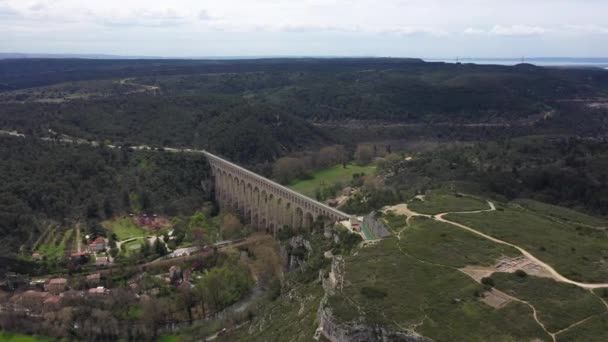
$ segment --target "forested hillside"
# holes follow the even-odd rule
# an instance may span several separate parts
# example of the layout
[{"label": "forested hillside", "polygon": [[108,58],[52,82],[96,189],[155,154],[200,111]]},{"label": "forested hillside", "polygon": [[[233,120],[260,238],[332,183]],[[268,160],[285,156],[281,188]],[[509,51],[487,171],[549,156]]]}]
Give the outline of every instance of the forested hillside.
[{"label": "forested hillside", "polygon": [[134,152],[82,145],[64,145],[31,139],[0,137],[0,233],[1,238],[0,255],[11,255],[21,247],[32,243],[49,223],[71,228],[77,222],[93,230],[100,220],[127,213],[155,213],[171,215],[189,214],[201,207],[203,202],[210,199],[210,189],[204,190],[200,182],[207,179],[209,173],[207,161],[201,155],[175,154],[164,152]]},{"label": "forested hillside", "polygon": [[[402,191],[425,188],[437,182],[469,180],[485,190],[511,198],[524,196],[604,214],[606,206],[602,148],[607,125],[608,72],[600,69],[555,69],[521,65],[515,67],[428,63],[411,59],[278,59],[235,61],[205,61],[27,60],[0,60],[0,129],[24,133],[28,138],[2,138],[0,164],[3,244],[12,251],[33,238],[48,219],[66,225],[76,221],[92,221],[134,209],[157,211],[170,215],[194,212],[208,194],[203,193],[199,182],[206,177],[206,164],[199,156],[156,152],[131,152],[100,147],[59,145],[37,139],[65,136],[97,141],[107,145],[204,148],[270,176],[273,162],[283,156],[336,144],[344,145],[351,154],[360,143],[392,144],[396,147],[413,142],[463,143],[470,148],[440,149],[424,155],[404,168],[393,170],[392,188],[369,194],[372,201],[362,206],[351,202],[352,210],[369,210],[369,203],[387,203],[403,197]],[[560,138],[523,143],[516,138],[544,134]],[[569,139],[581,135],[590,139]]]}]

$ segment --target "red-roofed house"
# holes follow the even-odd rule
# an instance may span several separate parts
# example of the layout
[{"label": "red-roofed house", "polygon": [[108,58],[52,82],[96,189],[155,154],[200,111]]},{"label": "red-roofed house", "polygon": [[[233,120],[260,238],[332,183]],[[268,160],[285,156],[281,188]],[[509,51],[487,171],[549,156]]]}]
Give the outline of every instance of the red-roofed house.
[{"label": "red-roofed house", "polygon": [[66,290],[68,281],[64,278],[52,278],[47,285],[46,290],[51,293],[58,294]]},{"label": "red-roofed house", "polygon": [[102,237],[97,237],[96,239],[89,243],[88,248],[90,252],[101,252],[105,250],[106,248],[106,240]]},{"label": "red-roofed house", "polygon": [[97,257],[95,264],[99,267],[104,267],[109,265],[110,263],[107,257],[99,257],[98,259]]},{"label": "red-roofed house", "polygon": [[56,295],[51,295],[44,300],[43,305],[44,306],[46,310],[57,310],[61,308],[61,302],[62,298],[60,296]]},{"label": "red-roofed house", "polygon": [[96,287],[99,285],[101,278],[101,277],[100,273],[95,273],[86,276],[86,282],[89,287]]}]

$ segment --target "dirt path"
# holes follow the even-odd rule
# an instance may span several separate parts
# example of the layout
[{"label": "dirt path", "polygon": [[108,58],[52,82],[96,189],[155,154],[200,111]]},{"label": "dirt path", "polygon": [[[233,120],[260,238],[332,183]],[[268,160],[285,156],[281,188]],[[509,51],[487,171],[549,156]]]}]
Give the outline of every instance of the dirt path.
[{"label": "dirt path", "polygon": [[484,238],[494,242],[515,248],[528,258],[538,265],[542,267],[551,275],[554,280],[575,285],[585,289],[606,288],[608,287],[608,283],[583,283],[572,280],[560,274],[551,266],[537,258],[532,254],[523,248],[514,244],[498,239],[465,225],[445,219],[444,216],[450,214],[471,214],[492,211],[496,210],[495,206],[492,202],[488,201],[490,209],[464,212],[452,212],[442,213],[434,216],[434,219],[438,221],[450,224],[473,233]]},{"label": "dirt path", "polygon": [[131,82],[135,79],[133,78],[125,78],[127,79],[123,79],[118,82],[122,85],[129,85],[137,87],[141,88],[140,89],[128,92],[125,94],[129,94],[140,93],[150,91],[157,91],[161,89],[157,86],[147,85],[135,83]]},{"label": "dirt path", "polygon": [[[451,214],[471,214],[494,211],[496,210],[495,204],[491,201],[487,201],[489,208],[483,210],[441,213],[436,215],[430,215],[418,213],[408,208],[407,204],[401,204],[385,208],[383,211],[391,210],[397,214],[407,216],[408,220],[412,217],[425,217],[449,224],[468,231],[472,233],[494,242],[512,247],[516,249],[530,260],[546,270],[549,275],[555,280],[561,282],[575,285],[588,290],[599,288],[608,288],[608,283],[583,283],[572,280],[560,274],[552,267],[539,259],[523,248],[514,244],[498,239],[465,225],[445,219],[444,216]],[[401,231],[397,235],[400,240]]]}]

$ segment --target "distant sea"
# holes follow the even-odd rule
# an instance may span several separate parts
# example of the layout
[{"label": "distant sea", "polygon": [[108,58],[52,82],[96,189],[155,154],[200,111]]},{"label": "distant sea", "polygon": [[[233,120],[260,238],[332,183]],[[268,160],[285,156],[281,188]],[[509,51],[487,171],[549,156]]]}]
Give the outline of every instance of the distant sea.
[{"label": "distant sea", "polygon": [[[570,58],[548,57],[546,58],[523,58],[523,62],[540,66],[585,67],[600,67],[608,69],[608,58]],[[465,63],[483,64],[487,65],[491,64],[496,65],[514,65],[522,63],[522,58],[459,58],[447,59],[425,58],[424,60],[428,62]]]}]

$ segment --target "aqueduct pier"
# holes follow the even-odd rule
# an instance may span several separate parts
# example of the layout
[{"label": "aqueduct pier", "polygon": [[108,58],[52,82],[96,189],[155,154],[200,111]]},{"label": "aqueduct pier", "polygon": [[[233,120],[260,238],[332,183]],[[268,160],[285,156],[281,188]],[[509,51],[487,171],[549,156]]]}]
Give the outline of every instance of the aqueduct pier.
[{"label": "aqueduct pier", "polygon": [[275,234],[285,225],[297,229],[309,229],[318,218],[323,217],[332,222],[348,219],[350,215],[316,201],[255,173],[208,152],[203,152],[210,164],[211,172],[215,182],[216,199],[222,209],[230,209],[239,213],[256,228]]}]

